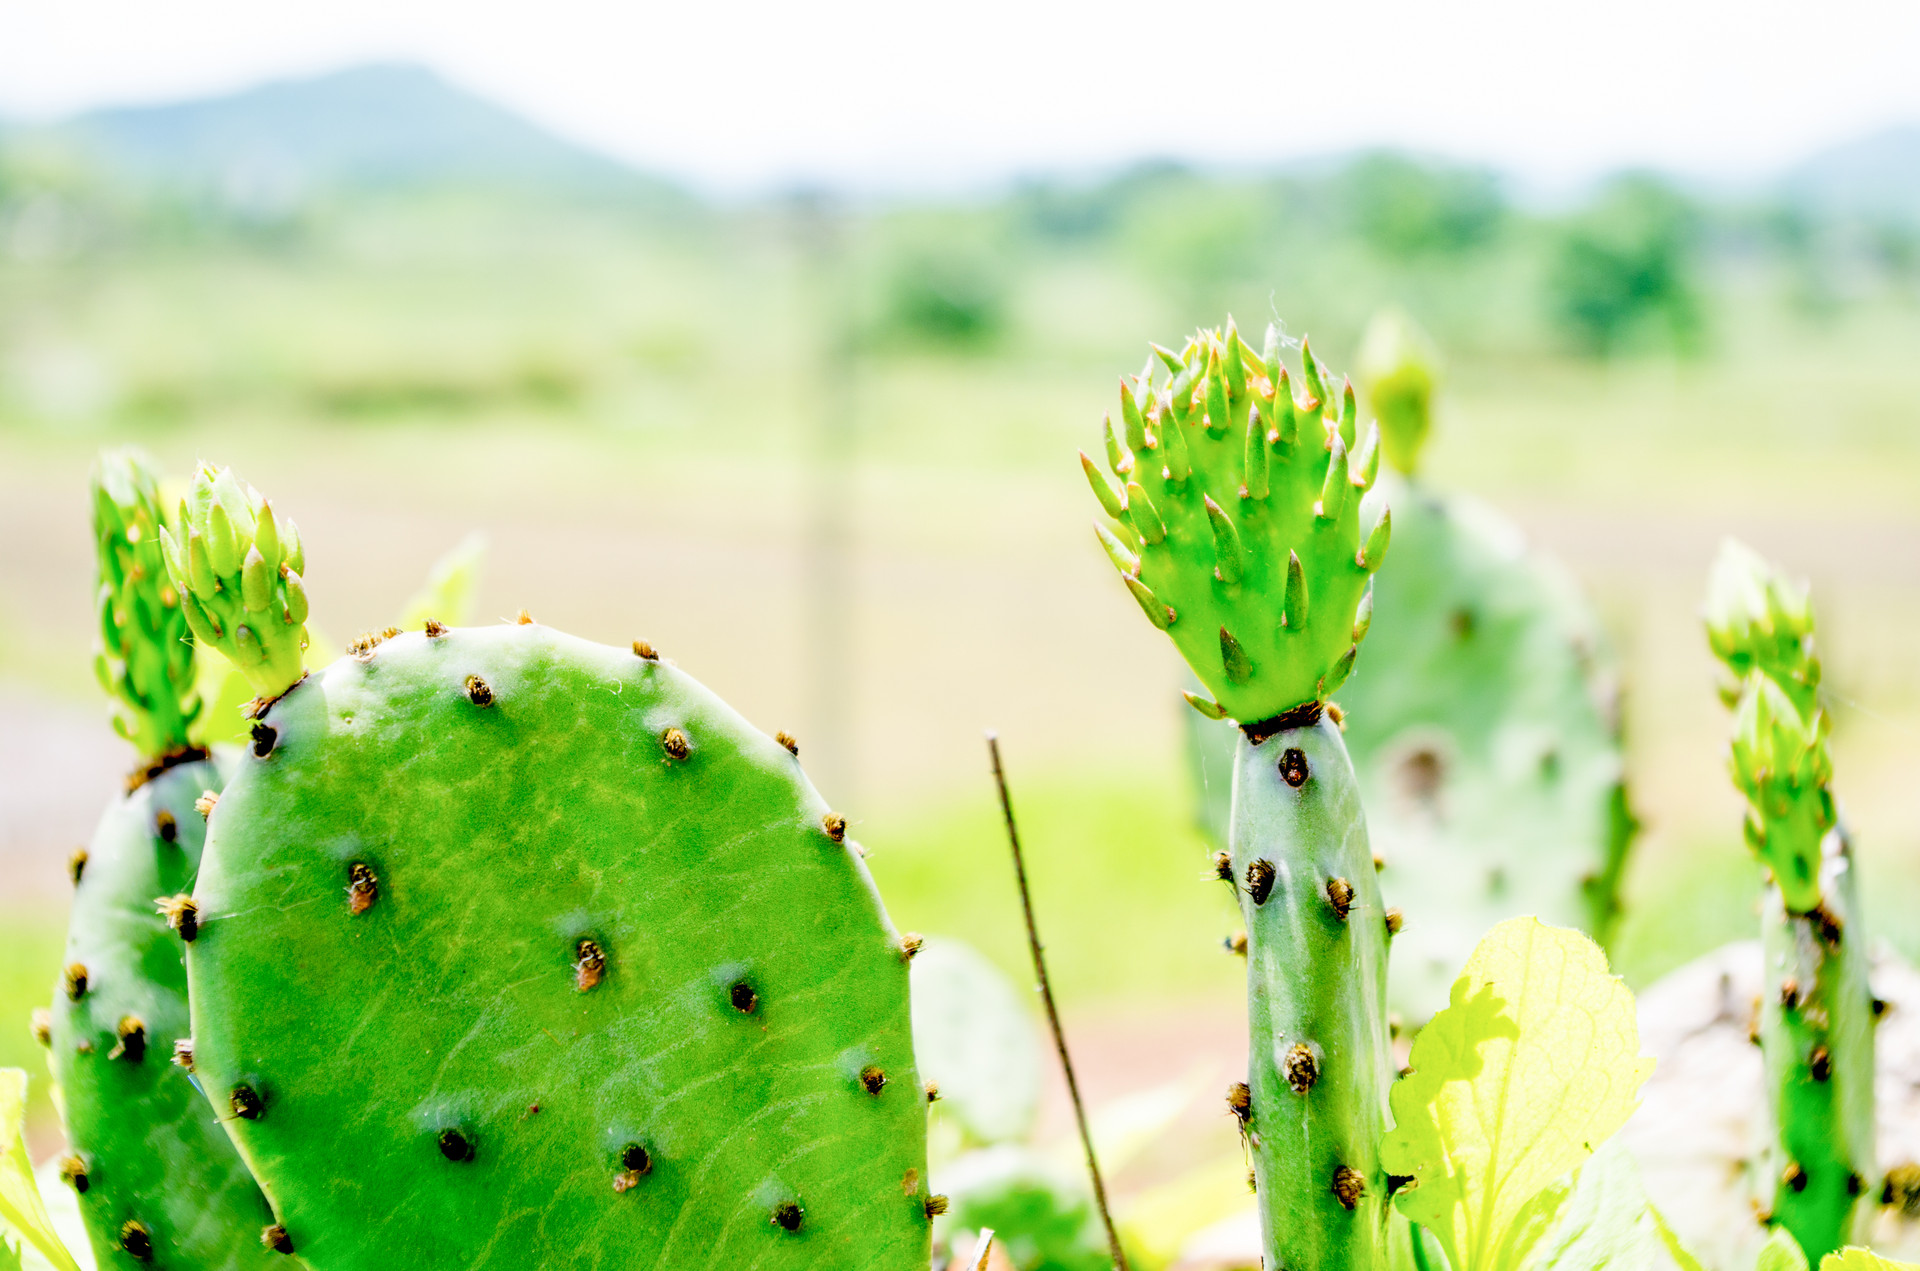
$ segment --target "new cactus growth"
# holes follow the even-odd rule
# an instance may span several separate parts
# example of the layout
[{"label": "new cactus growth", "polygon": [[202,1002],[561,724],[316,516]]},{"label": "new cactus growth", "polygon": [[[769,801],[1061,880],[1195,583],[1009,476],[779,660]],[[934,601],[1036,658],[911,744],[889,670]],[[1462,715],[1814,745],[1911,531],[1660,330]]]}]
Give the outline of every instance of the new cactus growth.
[{"label": "new cactus growth", "polygon": [[[314,1271],[504,1267],[925,1267],[936,1199],[926,1187],[926,1098],[915,1069],[908,1010],[908,943],[892,929],[846,823],[809,785],[790,746],[757,731],[643,641],[615,650],[523,619],[488,629],[425,628],[356,642],[352,653],[297,684],[298,668],[230,636],[219,645],[264,672],[254,742],[212,815],[189,965],[199,1078],[273,1203],[284,1239]],[[176,549],[176,579],[229,634],[244,620],[187,572]],[[291,647],[294,627],[276,596],[260,621]],[[203,472],[189,511],[230,505],[201,488],[217,479]],[[230,557],[272,559],[238,531]]]},{"label": "new cactus growth", "polygon": [[1098,525],[1101,541],[1150,621],[1169,634],[1212,699],[1189,695],[1201,713],[1238,722],[1227,862],[1246,922],[1251,1036],[1245,1128],[1259,1194],[1266,1266],[1299,1271],[1379,1267],[1386,1253],[1387,1180],[1378,1163],[1391,1071],[1384,1002],[1388,931],[1350,762],[1324,701],[1345,681],[1367,629],[1370,581],[1387,548],[1389,512],[1373,487],[1379,456],[1378,430],[1361,433],[1353,388],[1331,381],[1303,342],[1297,390],[1273,328],[1259,353],[1244,345],[1232,324],[1198,334],[1179,352],[1155,348],[1168,378],[1155,384],[1155,363],[1122,384],[1119,427],[1108,421],[1108,475],[1083,454],[1083,467],[1111,524]]},{"label": "new cactus growth", "polygon": [[[1417,475],[1441,372],[1430,343],[1405,315],[1389,312],[1369,326],[1360,363],[1367,398],[1378,418],[1386,463],[1378,488],[1394,509],[1394,566],[1375,581],[1367,672],[1341,688],[1346,740],[1369,816],[1369,835],[1383,865],[1379,883],[1388,903],[1419,902],[1419,916],[1395,942],[1389,1008],[1415,1028],[1444,1005],[1459,967],[1487,928],[1508,917],[1531,913],[1553,924],[1581,927],[1604,943],[1619,912],[1618,892],[1633,828],[1625,791],[1615,675],[1597,621],[1566,570],[1528,546],[1517,526],[1478,500],[1438,489]],[[1196,720],[1193,735],[1210,833],[1223,835],[1231,734]]]},{"label": "new cactus growth", "polygon": [[1872,1199],[1880,1190],[1874,1139],[1874,1014],[1852,852],[1832,791],[1827,717],[1817,697],[1821,670],[1814,649],[1813,615],[1805,587],[1792,584],[1750,550],[1729,541],[1713,569],[1706,621],[1709,643],[1732,677],[1724,693],[1735,709],[1730,769],[1749,806],[1743,829],[1768,878],[1762,912],[1767,987],[1762,999],[1759,1035],[1773,1117],[1767,1172],[1769,1221],[1788,1230],[1813,1262],[1860,1237]]},{"label": "new cactus growth", "polygon": [[257,1236],[271,1215],[239,1156],[175,1056],[189,1034],[184,942],[195,934],[189,893],[199,866],[205,829],[198,803],[224,784],[217,763],[188,745],[187,731],[201,709],[192,688],[192,649],[178,596],[161,563],[162,504],[150,463],[135,451],[103,454],[93,478],[94,523],[99,551],[101,647],[96,663],[103,686],[116,698],[116,728],[141,754],[129,791],[108,808],[73,871],[76,885],[61,985],[54,997],[49,1030],[50,1066],[60,1086],[70,1151],[60,1172],[73,1189],[101,1267],[146,1265],[191,1270],[264,1267],[271,1263]]}]

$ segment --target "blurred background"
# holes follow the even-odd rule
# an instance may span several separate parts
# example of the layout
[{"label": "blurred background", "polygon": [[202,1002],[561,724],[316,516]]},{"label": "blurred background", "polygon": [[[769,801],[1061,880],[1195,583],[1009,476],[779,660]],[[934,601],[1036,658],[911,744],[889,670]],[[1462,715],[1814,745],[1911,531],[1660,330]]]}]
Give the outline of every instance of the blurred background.
[{"label": "blurred background", "polygon": [[[1874,931],[1920,955],[1920,657],[1920,11],[1898,4],[1829,5],[1817,27],[1781,4],[1074,5],[622,7],[555,2],[524,13],[346,3],[300,13],[183,0],[157,11],[83,2],[11,13],[0,82],[0,1062],[42,1071],[25,1019],[50,994],[64,928],[65,863],[130,764],[95,685],[86,471],[99,446],[138,441],[180,475],[198,458],[232,464],[302,525],[316,622],[334,645],[394,620],[435,559],[476,529],[487,537],[479,620],[517,612],[606,643],[645,637],[765,728],[796,732],[813,778],[852,818],[899,926],[965,938],[1026,982],[1016,903],[981,734],[1001,733],[1054,969],[1095,1098],[1240,1063],[1241,968],[1218,944],[1234,922],[1206,873],[1181,751],[1180,665],[1102,562],[1075,448],[1094,449],[1119,376],[1199,323],[1278,321],[1343,370],[1371,313],[1397,303],[1434,334],[1449,363],[1428,474],[1500,506],[1584,583],[1625,666],[1637,843],[1616,964],[1635,986],[1755,925],[1738,802],[1723,773],[1724,718],[1696,611],[1718,539],[1732,532],[1812,579],[1836,724],[1838,779],[1867,865]],[[1233,1125],[1208,1100],[1176,1147],[1133,1167],[1132,1185],[1233,1148]],[[35,1144],[58,1135],[41,1102]]]}]

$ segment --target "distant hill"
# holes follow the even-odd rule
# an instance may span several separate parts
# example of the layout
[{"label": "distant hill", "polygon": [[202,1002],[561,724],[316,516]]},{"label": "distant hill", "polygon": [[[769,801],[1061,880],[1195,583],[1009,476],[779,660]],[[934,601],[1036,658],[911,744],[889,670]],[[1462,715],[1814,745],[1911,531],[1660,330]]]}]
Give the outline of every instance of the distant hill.
[{"label": "distant hill", "polygon": [[376,63],[305,79],[276,81],[228,95],[153,106],[106,109],[80,115],[51,130],[112,169],[142,180],[217,187],[232,194],[291,197],[319,188],[444,184],[667,189],[664,185],[613,159],[566,142],[512,112],[452,85],[422,66]]},{"label": "distant hill", "polygon": [[1828,212],[1900,218],[1920,223],[1920,124],[1891,128],[1821,151],[1791,168],[1782,178],[1781,187],[1789,197]]}]

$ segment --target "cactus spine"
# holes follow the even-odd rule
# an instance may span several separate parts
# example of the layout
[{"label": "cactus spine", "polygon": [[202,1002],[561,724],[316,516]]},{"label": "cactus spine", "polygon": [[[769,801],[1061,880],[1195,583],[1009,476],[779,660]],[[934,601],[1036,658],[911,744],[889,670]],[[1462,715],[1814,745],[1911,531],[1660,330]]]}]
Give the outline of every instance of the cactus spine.
[{"label": "cactus spine", "polygon": [[1713,570],[1706,621],[1710,646],[1732,676],[1722,695],[1735,708],[1730,771],[1749,804],[1744,831],[1767,876],[1762,915],[1767,982],[1762,998],[1760,1037],[1772,1114],[1769,1166],[1761,1185],[1769,1191],[1769,1222],[1789,1230],[1812,1262],[1862,1238],[1872,1198],[1880,1190],[1874,1138],[1874,1011],[1852,851],[1831,788],[1828,718],[1819,701],[1820,665],[1814,649],[1814,621],[1806,588],[1792,584],[1751,551],[1729,540]]},{"label": "cactus spine", "polygon": [[[211,817],[189,969],[200,1080],[275,1207],[284,1240],[313,1271],[631,1265],[674,1271],[720,1266],[905,1271],[928,1264],[931,1217],[945,1204],[926,1187],[926,1100],[914,1063],[908,1006],[908,942],[892,929],[846,823],[806,782],[792,741],[763,735],[642,641],[617,650],[558,633],[523,615],[519,624],[363,637],[347,656],[307,677],[234,637],[218,647],[262,672],[253,744]],[[182,569],[175,577],[230,634],[242,622]],[[289,646],[299,638],[277,599],[246,610]],[[224,502],[199,488],[220,478],[204,472],[190,504],[189,540]],[[241,533],[230,556],[273,558]]]},{"label": "cactus spine", "polygon": [[127,794],[108,806],[88,847],[74,861],[76,892],[69,924],[65,972],[50,1015],[50,1066],[59,1085],[70,1152],[60,1171],[74,1189],[96,1258],[102,1267],[145,1265],[183,1269],[264,1267],[274,1260],[258,1238],[271,1219],[264,1199],[177,1057],[188,1058],[188,1003],[182,943],[195,935],[195,915],[182,901],[193,886],[206,830],[200,804],[224,784],[219,765],[188,744],[187,733],[199,713],[185,616],[161,561],[162,504],[150,462],[134,451],[103,454],[93,477],[94,525],[99,552],[101,644],[95,667],[116,704],[115,727],[141,755]]},{"label": "cactus spine", "polygon": [[1096,526],[1102,543],[1151,623],[1168,633],[1212,698],[1188,695],[1203,715],[1237,720],[1229,852],[1220,872],[1234,883],[1248,928],[1250,1054],[1247,1086],[1229,1098],[1247,1134],[1259,1194],[1266,1266],[1304,1271],[1382,1267],[1386,1256],[1387,1181],[1378,1164],[1391,1071],[1384,1002],[1390,918],[1382,906],[1350,762],[1324,701],[1347,679],[1366,629],[1371,576],[1386,552],[1391,521],[1373,486],[1380,454],[1377,429],[1361,434],[1353,387],[1333,384],[1303,342],[1299,398],[1271,327],[1260,353],[1246,347],[1231,321],[1224,330],[1201,331],[1179,352],[1154,349],[1169,378],[1156,386],[1153,365],[1121,385],[1121,428],[1107,423],[1108,477],[1083,453],[1082,466],[1110,523]]}]

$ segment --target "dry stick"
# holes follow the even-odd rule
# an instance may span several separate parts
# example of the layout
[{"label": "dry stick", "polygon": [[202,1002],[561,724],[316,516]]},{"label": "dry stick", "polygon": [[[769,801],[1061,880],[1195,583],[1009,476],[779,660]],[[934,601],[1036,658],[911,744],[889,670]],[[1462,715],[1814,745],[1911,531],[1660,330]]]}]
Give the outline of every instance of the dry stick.
[{"label": "dry stick", "polygon": [[1117,1271],[1129,1271],[1127,1260],[1113,1222],[1071,1059],[1051,989],[1033,910],[1023,856],[1004,773],[996,734],[988,731],[986,738],[1018,881],[1027,936],[1046,1013],[1071,1100],[1096,1199]]}]

